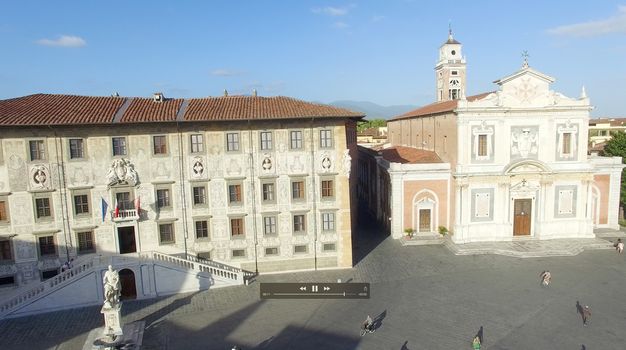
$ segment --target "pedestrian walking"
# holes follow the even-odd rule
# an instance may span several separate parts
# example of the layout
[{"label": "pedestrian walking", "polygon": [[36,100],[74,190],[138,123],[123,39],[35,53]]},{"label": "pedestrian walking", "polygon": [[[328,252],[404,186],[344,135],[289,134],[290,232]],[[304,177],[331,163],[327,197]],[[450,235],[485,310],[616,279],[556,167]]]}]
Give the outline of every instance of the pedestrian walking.
[{"label": "pedestrian walking", "polygon": [[541,280],[541,284],[546,287],[550,284],[551,280],[551,274],[549,270],[544,270],[540,275]]},{"label": "pedestrian walking", "polygon": [[477,335],[473,338],[472,343],[472,349],[476,350],[480,350],[481,346],[481,341],[479,336]]},{"label": "pedestrian walking", "polygon": [[591,310],[589,306],[587,305],[585,305],[582,312],[583,324],[586,327],[591,317]]},{"label": "pedestrian walking", "polygon": [[617,242],[615,246],[618,253],[622,253],[624,249],[624,244],[621,239],[622,238],[618,238]]}]

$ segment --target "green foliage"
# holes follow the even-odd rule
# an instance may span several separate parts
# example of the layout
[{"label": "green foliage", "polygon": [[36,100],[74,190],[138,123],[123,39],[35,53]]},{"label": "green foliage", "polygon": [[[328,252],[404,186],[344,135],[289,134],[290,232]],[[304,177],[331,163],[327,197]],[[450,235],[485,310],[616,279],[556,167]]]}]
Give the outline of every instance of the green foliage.
[{"label": "green foliage", "polygon": [[626,220],[624,219],[619,219],[619,221],[618,221],[620,226],[622,227],[626,227]]},{"label": "green foliage", "polygon": [[376,127],[382,127],[386,126],[386,120],[382,119],[374,119],[372,120],[364,120],[357,123],[357,132],[361,132],[366,129]]},{"label": "green foliage", "polygon": [[[618,156],[622,157],[622,162],[625,163],[626,161],[626,133],[622,132],[618,132],[616,133],[612,133],[612,138],[607,142],[603,152],[603,156]],[[626,202],[626,171],[623,171],[621,179],[621,184],[620,203],[625,206]]]},{"label": "green foliage", "polygon": [[440,233],[443,237],[444,236],[449,233],[449,230],[444,226],[439,226],[438,229],[439,235]]},{"label": "green foliage", "polygon": [[405,232],[407,236],[412,236],[415,231],[413,228],[405,228],[404,232]]}]

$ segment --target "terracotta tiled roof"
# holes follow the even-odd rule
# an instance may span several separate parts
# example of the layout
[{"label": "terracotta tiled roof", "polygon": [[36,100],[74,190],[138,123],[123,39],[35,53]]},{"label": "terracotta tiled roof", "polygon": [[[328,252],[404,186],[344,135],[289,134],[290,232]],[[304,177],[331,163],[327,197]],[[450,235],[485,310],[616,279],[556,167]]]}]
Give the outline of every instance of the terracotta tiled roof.
[{"label": "terracotta tiled roof", "polygon": [[191,99],[184,118],[189,121],[200,120],[277,119],[312,117],[364,117],[363,113],[354,112],[349,110],[332,106],[312,103],[283,96],[269,97],[235,96],[229,96],[225,97],[215,97]]},{"label": "terracotta tiled roof", "polygon": [[442,163],[442,161],[436,153],[432,151],[417,149],[412,147],[398,146],[393,146],[387,148],[379,149],[378,152],[387,161],[395,163],[409,164],[430,163]]},{"label": "terracotta tiled roof", "polygon": [[111,123],[117,110],[121,107],[126,99],[117,97],[98,97],[63,95],[36,94],[17,98],[0,101],[0,125],[44,125],[67,124],[80,124],[87,123],[96,124]]},{"label": "terracotta tiled roof", "polygon": [[130,103],[128,109],[124,112],[120,122],[142,122],[175,121],[178,112],[184,99],[167,99],[162,102],[156,102],[152,99],[142,98],[135,98]]},{"label": "terracotta tiled roof", "polygon": [[[396,120],[405,119],[430,115],[448,112],[452,112],[453,110],[457,108],[458,102],[460,100],[448,100],[450,101],[437,102],[421,107],[398,116],[389,120]],[[481,99],[494,92],[488,92],[477,95],[466,97],[467,101],[475,101]]]},{"label": "terracotta tiled roof", "polygon": [[626,118],[594,118],[596,119],[591,119],[589,120],[589,124],[590,126],[594,126],[598,124],[610,124],[610,126],[626,126]]},{"label": "terracotta tiled roof", "polygon": [[606,142],[602,142],[604,143],[599,143],[588,149],[589,152],[593,151],[597,152],[601,152],[604,151],[605,145],[606,147]]},{"label": "terracotta tiled roof", "polygon": [[156,102],[151,98],[100,97],[68,95],[37,94],[0,101],[0,126],[57,125],[129,123],[179,121],[209,121],[305,118],[363,118],[364,114],[337,107],[313,103],[282,96],[273,97],[239,96],[197,98],[185,100],[181,99],[166,99],[162,102]]}]

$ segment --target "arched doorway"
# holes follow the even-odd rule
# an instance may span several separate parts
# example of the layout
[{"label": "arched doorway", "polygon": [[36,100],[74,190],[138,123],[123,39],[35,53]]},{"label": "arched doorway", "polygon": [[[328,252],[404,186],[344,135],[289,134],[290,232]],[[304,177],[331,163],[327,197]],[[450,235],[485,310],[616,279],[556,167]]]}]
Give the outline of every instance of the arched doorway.
[{"label": "arched doorway", "polygon": [[121,288],[120,299],[123,300],[131,300],[136,299],[137,295],[136,289],[135,276],[133,271],[129,269],[123,269],[119,272]]}]

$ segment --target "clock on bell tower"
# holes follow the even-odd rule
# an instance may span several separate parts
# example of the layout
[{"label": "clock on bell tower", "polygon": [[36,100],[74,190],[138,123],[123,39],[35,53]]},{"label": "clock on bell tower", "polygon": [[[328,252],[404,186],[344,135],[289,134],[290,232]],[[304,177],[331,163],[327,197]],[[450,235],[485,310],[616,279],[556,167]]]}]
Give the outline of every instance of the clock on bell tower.
[{"label": "clock on bell tower", "polygon": [[466,77],[466,64],[465,59],[462,55],[462,47],[461,43],[455,40],[450,29],[448,39],[439,49],[439,59],[435,67],[436,85],[436,94],[437,102],[459,99],[465,95]]}]

